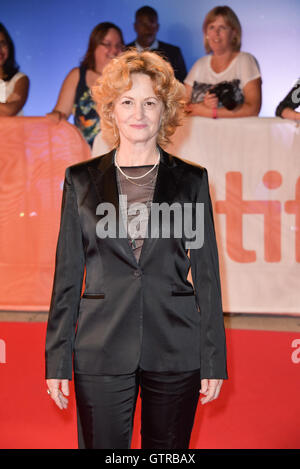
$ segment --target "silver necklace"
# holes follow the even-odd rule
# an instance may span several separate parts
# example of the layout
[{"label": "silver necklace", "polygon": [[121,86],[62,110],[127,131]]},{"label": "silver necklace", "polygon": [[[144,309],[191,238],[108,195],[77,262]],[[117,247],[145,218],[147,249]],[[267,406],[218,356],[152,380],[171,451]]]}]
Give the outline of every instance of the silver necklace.
[{"label": "silver necklace", "polygon": [[135,185],[139,187],[143,187],[148,185],[152,183],[157,176],[157,173],[155,173],[153,177],[147,182],[143,184],[140,184],[135,182],[131,180],[129,179],[131,178],[126,178],[130,183]]},{"label": "silver necklace", "polygon": [[160,153],[159,149],[157,149],[158,153],[158,158],[156,162],[152,168],[151,169],[141,176],[135,176],[137,177],[132,176],[128,176],[120,167],[117,161],[117,154],[118,150],[116,150],[115,155],[115,164],[118,169],[125,178],[129,180],[132,179],[140,179],[146,176],[152,172],[157,166],[160,160]]}]

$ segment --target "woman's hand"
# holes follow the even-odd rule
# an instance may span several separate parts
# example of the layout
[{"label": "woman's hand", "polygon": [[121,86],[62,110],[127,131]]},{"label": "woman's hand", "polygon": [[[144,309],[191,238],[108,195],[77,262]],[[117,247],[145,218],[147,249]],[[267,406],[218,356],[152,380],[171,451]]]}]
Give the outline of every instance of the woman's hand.
[{"label": "woman's hand", "polygon": [[300,112],[294,110],[290,108],[286,107],[287,108],[284,108],[281,114],[281,117],[287,119],[296,120],[300,120]]},{"label": "woman's hand", "polygon": [[79,68],[77,67],[71,70],[66,77],[62,85],[56,105],[54,107],[53,111],[46,114],[46,117],[50,119],[57,124],[63,119],[67,120],[72,113],[73,106],[74,104],[76,91],[79,80]]},{"label": "woman's hand", "polygon": [[200,393],[205,395],[206,396],[200,399],[201,403],[201,404],[205,404],[215,399],[219,396],[220,391],[223,381],[222,379],[202,379],[201,382],[201,386]]},{"label": "woman's hand", "polygon": [[50,119],[52,121],[57,124],[62,120],[67,120],[67,118],[66,114],[58,110],[54,110],[51,112],[46,114],[46,117]]},{"label": "woman's hand", "polygon": [[188,116],[196,116],[209,117],[213,117],[213,110],[218,108],[218,101],[219,101],[215,94],[210,94],[212,93],[207,92],[204,97],[203,101],[196,103],[189,103],[187,104],[185,109]]},{"label": "woman's hand", "polygon": [[214,93],[209,93],[209,91],[207,91],[203,99],[203,103],[207,108],[212,109],[216,109],[218,106],[218,101],[219,101],[217,97]]},{"label": "woman's hand", "polygon": [[[68,379],[49,379],[47,380],[46,380],[48,388],[50,392],[50,396],[61,410],[66,409],[68,405],[68,399],[64,396],[69,396],[69,383]],[[61,391],[60,389],[61,386]]]}]

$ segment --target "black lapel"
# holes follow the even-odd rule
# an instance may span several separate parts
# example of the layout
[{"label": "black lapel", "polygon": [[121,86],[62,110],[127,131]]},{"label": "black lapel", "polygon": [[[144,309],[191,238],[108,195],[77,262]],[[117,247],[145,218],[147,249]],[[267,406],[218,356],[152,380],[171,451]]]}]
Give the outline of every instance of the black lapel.
[{"label": "black lapel", "polygon": [[[90,175],[94,183],[98,196],[99,203],[104,202],[108,202],[114,205],[116,213],[116,225],[118,234],[120,220],[119,213],[119,198],[116,174],[116,169],[114,163],[114,158],[115,150],[112,151],[92,161],[88,167]],[[161,149],[161,156],[153,198],[153,203],[159,204],[165,202],[171,205],[177,193],[177,187],[181,177],[183,166],[176,163],[173,157]],[[157,240],[157,237],[150,237],[151,233],[148,229],[149,235],[144,241],[139,261],[140,265],[151,252]],[[127,238],[120,238],[123,248],[125,248],[131,258],[136,262],[132,249]],[[151,212],[150,214],[148,228],[151,226]]]},{"label": "black lapel", "polygon": [[[120,248],[124,250],[130,257],[132,261],[136,263],[136,259],[135,258],[124,229],[122,220],[119,213],[119,197],[116,173],[116,169],[114,163],[114,158],[115,150],[114,150],[98,158],[99,161],[92,161],[88,168],[92,180],[95,186],[99,203],[103,203],[103,202],[112,204],[115,208],[116,222],[116,234]],[[118,236],[120,232],[124,233],[123,237]],[[119,224],[122,223],[122,226]]]},{"label": "black lapel", "polygon": [[166,202],[171,204],[177,192],[177,187],[179,180],[181,172],[174,159],[170,154],[161,149],[161,157],[153,199],[153,202],[158,203]]},{"label": "black lapel", "polygon": [[116,176],[115,171],[115,167],[113,162],[114,154],[114,150],[94,160],[88,165],[88,169],[92,180],[95,186],[98,197],[99,203],[106,202],[113,204],[116,210],[118,216],[119,207],[118,192]]}]

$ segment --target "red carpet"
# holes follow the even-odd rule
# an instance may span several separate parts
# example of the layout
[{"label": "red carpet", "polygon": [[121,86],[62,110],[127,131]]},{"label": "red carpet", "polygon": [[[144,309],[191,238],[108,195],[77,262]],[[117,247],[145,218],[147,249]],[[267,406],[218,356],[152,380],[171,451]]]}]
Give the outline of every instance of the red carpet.
[{"label": "red carpet", "polygon": [[[234,330],[227,330],[229,380],[225,382],[219,399],[203,407],[199,404],[191,442],[191,448],[217,449],[222,448],[238,449],[242,448],[277,449],[300,449],[300,337],[299,333]],[[47,395],[44,379],[44,346],[46,323],[0,323],[0,343],[1,347],[0,364],[0,449],[37,449],[76,448],[76,420],[73,387],[68,411],[61,412]],[[139,448],[139,413],[140,407],[138,404],[132,447]]]}]

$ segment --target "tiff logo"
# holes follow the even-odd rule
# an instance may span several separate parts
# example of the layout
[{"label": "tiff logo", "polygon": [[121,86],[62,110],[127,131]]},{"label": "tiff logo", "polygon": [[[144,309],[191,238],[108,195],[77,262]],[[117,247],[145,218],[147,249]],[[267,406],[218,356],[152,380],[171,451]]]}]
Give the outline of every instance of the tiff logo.
[{"label": "tiff logo", "polygon": [[4,340],[0,339],[0,363],[6,363],[6,344]]},{"label": "tiff logo", "polygon": [[[300,176],[296,183],[294,200],[289,200],[282,204],[280,200],[246,200],[243,198],[242,175],[240,172],[228,172],[226,175],[226,185],[225,200],[220,200],[216,202],[216,213],[226,215],[226,247],[228,255],[233,261],[241,263],[248,263],[256,261],[256,251],[245,249],[243,245],[243,215],[258,214],[263,215],[264,219],[264,258],[266,262],[281,262],[281,217],[282,209],[289,214],[294,215],[295,219],[295,252],[296,262],[300,262]],[[267,171],[263,177],[263,184],[267,189],[272,190],[279,188],[282,183],[282,175],[277,171]]]}]

